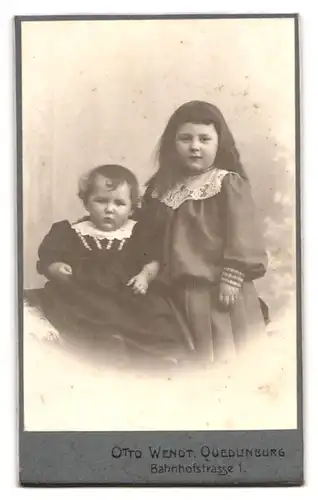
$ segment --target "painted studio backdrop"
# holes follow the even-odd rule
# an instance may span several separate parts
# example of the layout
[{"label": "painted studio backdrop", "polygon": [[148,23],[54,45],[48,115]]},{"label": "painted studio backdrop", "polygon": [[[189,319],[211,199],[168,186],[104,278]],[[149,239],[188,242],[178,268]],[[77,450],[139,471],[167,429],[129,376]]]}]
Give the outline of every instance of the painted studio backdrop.
[{"label": "painted studio backdrop", "polygon": [[296,287],[295,256],[295,76],[294,19],[239,19],[153,20],[26,22],[22,24],[22,89],[23,167],[24,289],[41,287],[45,281],[36,272],[37,251],[39,244],[53,222],[63,219],[75,220],[84,214],[83,207],[77,196],[77,183],[81,173],[99,164],[120,163],[134,171],[142,184],[155,172],[155,153],[157,143],[169,118],[175,109],[186,101],[199,100],[209,101],[220,108],[234,136],[244,166],[251,180],[254,197],[263,226],[269,258],[269,268],[266,276],[255,283],[260,296],[269,304],[272,318],[287,321],[290,338],[295,339],[296,324],[295,303]]}]

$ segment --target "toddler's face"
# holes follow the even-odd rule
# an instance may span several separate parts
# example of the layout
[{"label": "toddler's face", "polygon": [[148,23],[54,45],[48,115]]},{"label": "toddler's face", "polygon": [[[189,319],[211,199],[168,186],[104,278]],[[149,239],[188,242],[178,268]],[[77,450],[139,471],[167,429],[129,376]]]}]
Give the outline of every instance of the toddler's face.
[{"label": "toddler's face", "polygon": [[90,218],[97,228],[106,231],[113,231],[123,226],[127,221],[132,212],[131,192],[128,183],[119,184],[114,190],[109,184],[109,180],[104,177],[100,176],[95,179],[95,185],[93,190],[88,197],[85,206],[90,215]]},{"label": "toddler's face", "polygon": [[205,124],[185,123],[178,128],[175,141],[176,150],[182,165],[187,169],[193,172],[203,172],[213,165],[218,149],[218,135],[213,124]]}]

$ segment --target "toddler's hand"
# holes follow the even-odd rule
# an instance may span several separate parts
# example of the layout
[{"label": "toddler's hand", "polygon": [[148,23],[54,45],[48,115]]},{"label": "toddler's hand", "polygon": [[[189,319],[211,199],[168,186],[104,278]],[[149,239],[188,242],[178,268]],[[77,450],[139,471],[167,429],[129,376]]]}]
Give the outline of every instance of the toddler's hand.
[{"label": "toddler's hand", "polygon": [[227,307],[234,304],[239,294],[240,288],[235,286],[230,285],[226,283],[221,282],[220,285],[219,296],[219,300],[221,304]]},{"label": "toddler's hand", "polygon": [[72,276],[72,269],[70,265],[62,262],[56,262],[52,264],[48,267],[48,271],[51,276],[57,279],[63,280],[66,281]]},{"label": "toddler's hand", "polygon": [[130,280],[127,284],[127,286],[132,286],[134,294],[144,294],[147,292],[148,286],[148,282],[147,278],[144,273],[143,274],[142,272],[137,275],[130,279]]}]

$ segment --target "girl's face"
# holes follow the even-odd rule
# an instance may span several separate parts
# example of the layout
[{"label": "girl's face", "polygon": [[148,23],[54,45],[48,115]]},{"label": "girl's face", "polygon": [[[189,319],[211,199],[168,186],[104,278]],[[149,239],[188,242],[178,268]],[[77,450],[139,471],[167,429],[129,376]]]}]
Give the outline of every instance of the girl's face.
[{"label": "girl's face", "polygon": [[120,184],[114,189],[113,189],[107,185],[107,179],[99,175],[95,180],[93,192],[91,192],[86,201],[85,206],[90,215],[90,219],[97,228],[106,231],[113,231],[123,226],[127,221],[132,212],[131,192],[130,187],[127,183]]},{"label": "girl's face", "polygon": [[184,123],[177,131],[175,142],[177,153],[181,162],[182,166],[190,171],[199,173],[205,171],[213,165],[218,149],[218,135],[213,124],[206,124]]}]

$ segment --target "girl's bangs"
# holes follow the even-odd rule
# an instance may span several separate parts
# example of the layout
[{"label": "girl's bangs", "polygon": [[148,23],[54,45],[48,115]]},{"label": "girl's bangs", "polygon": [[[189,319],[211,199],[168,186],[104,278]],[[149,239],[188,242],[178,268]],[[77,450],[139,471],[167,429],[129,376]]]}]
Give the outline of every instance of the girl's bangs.
[{"label": "girl's bangs", "polygon": [[201,105],[197,104],[180,110],[180,112],[176,114],[176,120],[180,125],[184,123],[206,124],[207,125],[212,123],[217,125],[220,124],[221,118],[220,113],[218,110],[211,107],[206,104]]}]

